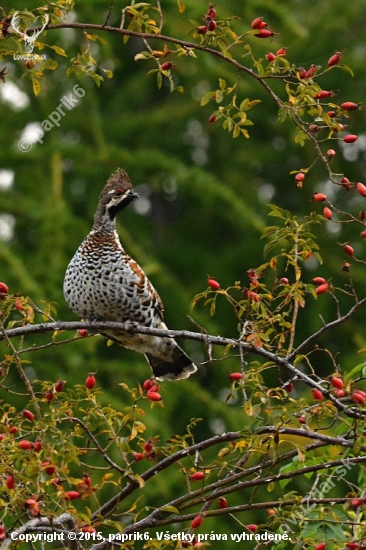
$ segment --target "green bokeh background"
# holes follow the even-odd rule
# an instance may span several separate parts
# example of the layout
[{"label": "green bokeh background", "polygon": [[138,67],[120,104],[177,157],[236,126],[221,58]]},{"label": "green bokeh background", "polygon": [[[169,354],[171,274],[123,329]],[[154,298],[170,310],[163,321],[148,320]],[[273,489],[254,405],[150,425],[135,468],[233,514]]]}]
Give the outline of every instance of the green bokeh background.
[{"label": "green bokeh background", "polygon": [[[40,306],[42,300],[57,303],[57,319],[76,320],[63,300],[62,285],[65,269],[74,252],[91,227],[99,193],[109,175],[119,166],[128,172],[148,211],[143,214],[131,206],[118,220],[119,234],[126,249],[143,267],[163,299],[169,328],[196,330],[188,315],[212,334],[236,337],[236,322],[228,306],[221,300],[214,318],[201,304],[192,311],[189,306],[195,294],[205,289],[207,274],[214,275],[224,288],[239,280],[246,285],[247,270],[263,263],[261,232],[268,222],[266,202],[273,202],[301,216],[323,207],[310,201],[314,191],[326,191],[338,207],[356,214],[365,206],[363,198],[329,186],[325,169],[318,161],[299,190],[290,171],[310,166],[314,158],[313,148],[294,144],[295,129],[290,122],[278,125],[276,105],[257,82],[243,75],[238,97],[262,100],[249,114],[255,125],[249,128],[251,139],[233,139],[219,125],[207,122],[216,105],[199,106],[200,98],[209,90],[217,89],[219,76],[234,84],[237,72],[223,61],[198,51],[196,59],[177,57],[174,77],[185,93],[170,93],[168,85],[157,91],[155,76],[145,74],[156,65],[151,61],[134,61],[134,55],[145,48],[139,39],[131,39],[124,45],[122,37],[103,33],[107,46],[92,42],[92,52],[99,65],[113,70],[115,76],[97,88],[92,80],[64,76],[70,59],[76,55],[85,41],[81,30],[45,31],[43,41],[64,47],[69,59],[60,58],[52,49],[42,51],[59,62],[59,68],[42,79],[42,91],[37,98],[33,96],[30,78],[21,78],[26,70],[22,63],[5,57],[0,67],[7,66],[7,83],[14,83],[28,99],[28,105],[22,108],[1,97],[0,169],[13,172],[13,186],[0,190],[0,215],[10,215],[14,225],[11,237],[0,240],[0,279],[9,285],[11,292],[29,296]],[[263,16],[279,34],[272,41],[247,38],[258,57],[287,45],[289,61],[307,68],[313,63],[324,66],[336,50],[344,51],[344,62],[353,68],[355,77],[336,69],[320,79],[319,84],[336,92],[336,101],[364,101],[366,76],[364,35],[366,19],[363,0],[343,1],[288,0],[284,2],[249,0],[245,2],[223,0],[216,8],[220,16],[238,15],[241,19],[233,24],[238,33],[247,29],[254,17]],[[197,375],[183,382],[163,384],[165,408],[148,409],[144,419],[151,437],[159,434],[162,441],[175,433],[182,433],[192,416],[204,419],[194,430],[198,441],[219,431],[239,429],[247,422],[239,404],[230,407],[223,402],[230,372],[239,368],[235,358],[201,367]],[[65,379],[69,387],[83,383],[89,371],[96,371],[104,402],[123,409],[125,396],[117,385],[124,382],[132,386],[148,377],[150,371],[142,356],[115,346],[108,347],[102,338],[91,338],[28,355],[32,363],[27,372],[39,379]],[[303,270],[303,280],[309,283],[315,274],[331,279],[335,285],[345,285],[347,276],[341,269],[345,257],[338,243],[351,241],[358,257],[365,258],[365,244],[359,236],[359,228],[326,224],[316,230],[324,263],[322,267],[310,262]],[[360,311],[352,320],[318,342],[335,353],[343,369],[348,370],[361,361],[356,351],[365,345],[364,314]],[[77,83],[86,94],[62,119],[60,126],[45,134],[42,144],[36,143],[28,153],[19,152],[17,144],[28,124],[44,121]],[[333,162],[335,172],[343,173],[352,181],[364,181],[366,151],[365,110],[354,112],[349,122],[352,133],[359,134],[354,161],[347,160],[336,140],[331,144],[338,154]],[[199,22],[208,5],[204,1],[186,0],[186,13],[179,14],[176,0],[163,0],[164,34],[192,41],[190,18]],[[320,313],[327,322],[336,316],[335,302],[327,295],[316,301],[310,297],[300,316],[297,343],[321,326]],[[99,24],[105,20],[108,2],[78,2],[75,7],[75,21]],[[223,532],[238,531],[237,523],[230,519],[209,522],[208,528]],[[359,297],[364,293],[364,266],[358,263],[351,268]],[[181,343],[198,364],[205,359],[203,346],[188,341]],[[335,370],[326,354],[314,364],[317,372],[326,376]],[[159,486],[160,499],[169,501],[176,488],[168,483]],[[110,23],[117,26],[124,2],[115,2]],[[39,2],[29,0],[26,6],[20,3],[4,5],[5,10],[37,7]],[[245,515],[244,523],[267,521],[264,513]],[[273,87],[282,99],[286,99],[281,81]],[[153,502],[155,492],[146,488],[146,502]],[[350,299],[342,299],[343,312],[351,305]],[[33,338],[38,342],[48,341],[48,336]],[[223,351],[217,348],[214,355],[221,358]],[[284,273],[291,281],[294,273]],[[243,497],[232,497],[238,504]]]}]

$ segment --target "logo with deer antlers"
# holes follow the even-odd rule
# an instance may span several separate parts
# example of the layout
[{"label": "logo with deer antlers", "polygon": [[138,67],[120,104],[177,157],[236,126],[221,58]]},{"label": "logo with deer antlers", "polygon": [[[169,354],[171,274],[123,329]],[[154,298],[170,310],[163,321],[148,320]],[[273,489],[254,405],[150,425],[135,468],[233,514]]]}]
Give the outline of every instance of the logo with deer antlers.
[{"label": "logo with deer antlers", "polygon": [[[25,43],[25,49],[27,53],[32,54],[35,44],[35,42],[40,34],[44,30],[48,23],[49,19],[49,15],[45,13],[44,18],[45,22],[40,30],[31,29],[25,29],[24,32],[19,29],[19,20],[20,16],[18,11],[14,13],[11,21],[11,25],[15,32],[19,34]],[[27,34],[27,30],[33,33],[30,35]]]}]

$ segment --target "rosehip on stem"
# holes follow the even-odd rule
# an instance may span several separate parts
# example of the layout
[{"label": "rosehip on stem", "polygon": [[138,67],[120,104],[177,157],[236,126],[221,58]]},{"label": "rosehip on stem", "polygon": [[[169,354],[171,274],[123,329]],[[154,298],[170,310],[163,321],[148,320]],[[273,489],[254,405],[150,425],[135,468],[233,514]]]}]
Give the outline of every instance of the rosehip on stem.
[{"label": "rosehip on stem", "polygon": [[191,528],[194,529],[200,526],[204,523],[204,520],[202,516],[197,516],[192,520],[191,524]]},{"label": "rosehip on stem", "polygon": [[287,47],[283,47],[278,50],[277,49],[276,56],[282,56],[286,55],[287,51]]},{"label": "rosehip on stem", "polygon": [[45,394],[45,399],[49,402],[53,401],[55,397],[55,395],[54,391],[50,388]]},{"label": "rosehip on stem", "polygon": [[305,178],[305,174],[301,172],[295,175],[295,180],[298,182],[302,182]]},{"label": "rosehip on stem", "polygon": [[23,450],[29,450],[33,448],[33,443],[31,441],[25,440],[23,440],[18,443],[19,448]]},{"label": "rosehip on stem", "polygon": [[327,155],[329,159],[334,158],[336,156],[336,152],[332,149],[330,149],[327,151]]},{"label": "rosehip on stem", "polygon": [[144,451],[149,452],[151,452],[152,451],[154,446],[152,441],[150,440],[149,440],[145,442],[143,446]]},{"label": "rosehip on stem", "polygon": [[285,389],[287,393],[291,393],[293,391],[294,387],[293,383],[291,382],[287,383],[284,387],[284,389]]},{"label": "rosehip on stem", "polygon": [[315,284],[319,284],[317,285],[323,284],[327,281],[322,277],[314,277],[312,281]]},{"label": "rosehip on stem", "polygon": [[314,99],[323,99],[327,97],[332,97],[336,94],[333,91],[321,90],[322,91],[318,92],[314,95]]},{"label": "rosehip on stem", "polygon": [[213,4],[210,4],[209,6],[209,10],[207,11],[206,16],[212,18],[212,19],[216,19],[217,15],[217,13],[215,9]]},{"label": "rosehip on stem", "polygon": [[366,186],[360,182],[359,181],[356,185],[357,192],[362,196],[366,197]]},{"label": "rosehip on stem", "polygon": [[227,508],[228,504],[226,498],[222,497],[221,496],[218,500],[218,504],[219,508],[223,509],[226,508]]},{"label": "rosehip on stem", "polygon": [[8,287],[5,283],[1,282],[0,283],[0,293],[7,294],[8,294],[9,290]]},{"label": "rosehip on stem", "polygon": [[61,379],[57,381],[55,385],[55,389],[56,393],[62,392],[64,389],[65,383],[66,382]]},{"label": "rosehip on stem", "polygon": [[30,411],[26,409],[22,411],[22,416],[28,420],[31,421],[35,420],[34,419],[34,414]]},{"label": "rosehip on stem", "polygon": [[74,500],[80,497],[81,495],[79,492],[75,491],[67,491],[63,494],[62,499],[65,500]]},{"label": "rosehip on stem", "polygon": [[331,208],[325,207],[323,210],[324,217],[329,220],[333,219],[332,218],[332,211],[329,209]]},{"label": "rosehip on stem", "polygon": [[9,490],[10,490],[14,489],[15,485],[14,475],[9,474],[6,479],[6,485]]},{"label": "rosehip on stem", "polygon": [[311,78],[315,72],[317,68],[316,65],[312,65],[306,73],[305,78]]},{"label": "rosehip on stem", "polygon": [[174,67],[173,63],[169,62],[165,62],[161,65],[161,69],[166,71],[167,70],[168,70]]},{"label": "rosehip on stem", "polygon": [[309,131],[313,133],[316,133],[320,131],[321,129],[320,127],[315,124],[310,124],[309,127]]},{"label": "rosehip on stem", "polygon": [[316,290],[316,294],[319,295],[320,295],[327,292],[329,288],[329,283],[326,282],[318,286]]},{"label": "rosehip on stem", "polygon": [[337,51],[334,55],[332,55],[330,59],[328,61],[328,67],[330,67],[338,64],[342,57],[342,53]]},{"label": "rosehip on stem", "polygon": [[313,199],[318,202],[322,202],[326,200],[327,199],[326,195],[325,195],[321,193],[316,193],[313,195]]},{"label": "rosehip on stem", "polygon": [[212,20],[208,22],[207,27],[210,32],[216,31],[215,30],[217,26],[216,22],[213,20]]},{"label": "rosehip on stem", "polygon": [[313,398],[318,401],[323,401],[324,398],[323,393],[319,390],[315,388],[312,391]]},{"label": "rosehip on stem", "polygon": [[362,405],[366,403],[366,393],[360,390],[355,390],[352,394],[352,399],[355,403],[360,404]]},{"label": "rosehip on stem", "polygon": [[90,390],[94,388],[96,384],[96,379],[94,375],[94,373],[89,373],[89,374],[85,382],[85,386]]},{"label": "rosehip on stem", "polygon": [[258,38],[267,38],[272,37],[279,33],[273,33],[275,32],[268,30],[270,29],[263,29],[254,35],[254,36]]},{"label": "rosehip on stem", "polygon": [[209,277],[207,281],[208,286],[210,286],[212,290],[218,290],[220,288],[220,284],[216,280],[211,277]]},{"label": "rosehip on stem", "polygon": [[343,176],[340,180],[340,182],[344,188],[348,191],[350,190],[351,186],[350,180],[348,178],[344,177]]},{"label": "rosehip on stem", "polygon": [[268,62],[272,62],[276,59],[276,55],[274,53],[270,52],[267,55],[266,53],[266,57],[268,61]]},{"label": "rosehip on stem", "polygon": [[337,377],[333,377],[331,380],[331,385],[336,388],[339,389],[343,389],[344,385],[343,380],[341,378]]},{"label": "rosehip on stem", "polygon": [[353,134],[347,134],[343,139],[344,142],[347,143],[354,143],[358,138],[358,136]]},{"label": "rosehip on stem", "polygon": [[264,27],[262,26],[267,26],[267,23],[264,22],[263,17],[257,17],[256,20],[255,18],[251,24],[252,29],[259,29]]},{"label": "rosehip on stem", "polygon": [[146,397],[150,400],[154,402],[160,401],[162,400],[162,396],[157,392],[152,391],[148,391]]},{"label": "rosehip on stem", "polygon": [[190,477],[191,480],[195,481],[199,481],[203,480],[205,476],[204,472],[200,471],[193,473]]},{"label": "rosehip on stem", "polygon": [[345,110],[349,110],[349,111],[361,109],[361,104],[357,104],[353,102],[343,102],[340,107]]},{"label": "rosehip on stem", "polygon": [[354,252],[354,251],[353,247],[348,244],[345,244],[343,247],[344,252],[351,256],[353,256]]}]

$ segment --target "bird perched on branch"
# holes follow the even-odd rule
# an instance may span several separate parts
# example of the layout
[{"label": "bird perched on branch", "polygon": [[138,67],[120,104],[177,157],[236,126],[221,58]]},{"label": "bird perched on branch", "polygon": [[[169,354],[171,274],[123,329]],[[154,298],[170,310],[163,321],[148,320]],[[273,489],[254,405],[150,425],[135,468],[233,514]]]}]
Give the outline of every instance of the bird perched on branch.
[{"label": "bird perched on branch", "polygon": [[[64,293],[67,304],[76,315],[89,322],[98,321],[131,322],[146,327],[151,327],[166,330],[167,328],[163,320],[163,304],[157,292],[141,268],[125,251],[120,242],[116,227],[116,215],[139,196],[133,190],[129,177],[124,170],[118,169],[108,180],[100,195],[92,229],[76,252],[67,269],[64,282]],[[144,354],[152,369],[154,376],[160,380],[180,380],[188,377],[198,369],[173,338],[153,336],[107,329],[97,332],[125,347]]]}]

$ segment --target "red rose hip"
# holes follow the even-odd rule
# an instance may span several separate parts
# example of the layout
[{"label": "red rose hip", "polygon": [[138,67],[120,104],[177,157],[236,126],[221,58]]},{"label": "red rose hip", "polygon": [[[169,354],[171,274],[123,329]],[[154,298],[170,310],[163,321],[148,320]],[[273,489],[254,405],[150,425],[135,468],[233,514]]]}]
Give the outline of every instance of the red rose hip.
[{"label": "red rose hip", "polygon": [[312,390],[312,394],[314,399],[318,401],[323,401],[324,397],[322,392],[316,388]]},{"label": "red rose hip", "polygon": [[90,390],[94,388],[96,384],[96,379],[93,373],[90,373],[87,378],[85,382],[85,384],[86,388]]},{"label": "red rose hip", "polygon": [[207,284],[211,287],[212,290],[218,290],[220,288],[220,284],[216,280],[212,278],[208,278]]},{"label": "red rose hip", "polygon": [[344,142],[350,144],[355,142],[358,138],[358,136],[353,134],[348,134],[350,135],[346,135],[343,139]]}]

